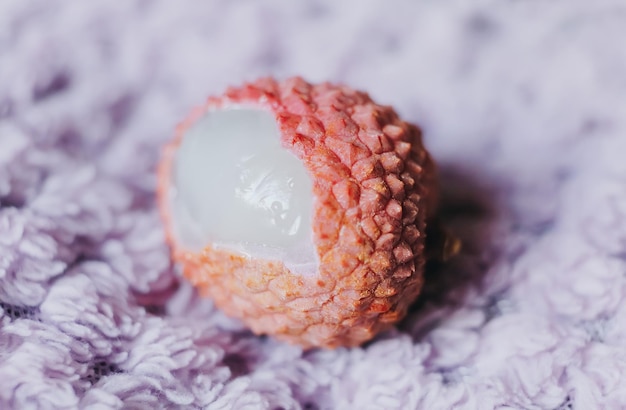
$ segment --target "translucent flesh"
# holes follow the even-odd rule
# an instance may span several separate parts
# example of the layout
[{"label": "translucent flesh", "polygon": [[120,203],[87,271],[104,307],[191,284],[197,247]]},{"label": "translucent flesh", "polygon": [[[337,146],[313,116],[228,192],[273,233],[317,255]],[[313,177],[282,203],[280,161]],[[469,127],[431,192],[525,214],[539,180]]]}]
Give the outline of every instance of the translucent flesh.
[{"label": "translucent flesh", "polygon": [[281,146],[279,129],[271,112],[255,108],[237,107],[208,112],[189,129],[183,137],[174,162],[171,195],[175,238],[187,249],[197,252],[207,245],[230,249],[254,257],[280,260],[295,273],[311,274],[317,269],[317,258],[313,242],[311,220],[313,209],[312,182],[304,166],[296,156]]}]

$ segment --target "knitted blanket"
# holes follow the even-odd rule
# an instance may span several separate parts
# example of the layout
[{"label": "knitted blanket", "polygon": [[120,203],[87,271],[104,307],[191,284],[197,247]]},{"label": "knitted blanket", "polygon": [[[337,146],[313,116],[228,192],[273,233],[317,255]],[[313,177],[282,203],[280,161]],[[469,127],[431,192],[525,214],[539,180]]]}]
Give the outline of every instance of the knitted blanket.
[{"label": "knitted blanket", "polygon": [[[3,0],[0,4],[0,409],[495,409],[626,409],[626,4],[620,0],[522,1],[287,1]],[[426,145],[439,163],[443,192],[441,219],[463,242],[462,253],[445,265],[429,266],[425,291],[403,322],[360,348],[307,351],[253,334],[198,296],[171,261],[155,203],[155,169],[162,144],[172,137],[176,123],[209,95],[221,93],[226,86],[266,75],[285,77],[298,74],[313,82],[330,80],[368,91],[376,101],[394,106],[404,118],[423,126]]]}]

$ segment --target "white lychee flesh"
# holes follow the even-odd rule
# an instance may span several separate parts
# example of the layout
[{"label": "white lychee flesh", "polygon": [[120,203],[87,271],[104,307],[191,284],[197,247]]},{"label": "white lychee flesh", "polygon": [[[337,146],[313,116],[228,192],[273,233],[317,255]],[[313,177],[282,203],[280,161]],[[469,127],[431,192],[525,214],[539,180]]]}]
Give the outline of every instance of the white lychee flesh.
[{"label": "white lychee flesh", "polygon": [[296,156],[281,145],[279,128],[272,113],[263,109],[247,107],[231,107],[209,110],[187,130],[183,136],[173,164],[170,193],[174,237],[184,248],[195,253],[208,245],[233,251],[250,257],[282,261],[293,273],[312,274],[317,271],[318,261],[313,239],[312,220],[313,206],[312,181],[303,164]]}]

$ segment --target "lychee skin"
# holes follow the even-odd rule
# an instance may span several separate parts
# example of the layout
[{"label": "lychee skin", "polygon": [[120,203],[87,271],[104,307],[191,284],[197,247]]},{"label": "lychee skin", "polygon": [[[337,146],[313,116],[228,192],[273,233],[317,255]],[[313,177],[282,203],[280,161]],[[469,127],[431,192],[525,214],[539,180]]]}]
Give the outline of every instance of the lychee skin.
[{"label": "lychee skin", "polygon": [[[426,220],[433,214],[437,200],[436,173],[434,163],[422,143],[421,132],[416,126],[401,120],[392,108],[375,104],[367,94],[346,87],[327,83],[312,85],[297,77],[281,81],[268,78],[230,89],[221,97],[211,98],[178,127],[175,140],[165,147],[159,170],[159,201],[174,259],[182,264],[184,276],[228,315],[240,319],[257,334],[267,334],[305,348],[322,347],[357,346],[401,320],[423,287],[424,247]],[[303,162],[313,182],[314,207],[313,224],[314,241],[320,261],[318,275],[312,276],[292,272],[279,260],[256,259],[207,245],[199,254],[182,248],[172,235],[168,196],[174,156],[186,130],[209,109],[227,108],[234,105],[254,106],[272,112],[279,126],[282,145]]]}]

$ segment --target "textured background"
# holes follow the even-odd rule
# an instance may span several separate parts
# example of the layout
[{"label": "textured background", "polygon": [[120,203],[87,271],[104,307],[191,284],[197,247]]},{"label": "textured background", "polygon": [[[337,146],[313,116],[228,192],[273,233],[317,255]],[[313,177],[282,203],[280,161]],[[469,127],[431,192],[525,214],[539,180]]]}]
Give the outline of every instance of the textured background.
[{"label": "textured background", "polygon": [[[585,409],[626,407],[626,4],[622,1],[301,1],[120,1],[2,0],[0,12],[0,408],[125,408],[305,409]],[[362,348],[307,352],[253,335],[199,299],[171,265],[154,203],[155,169],[160,145],[171,137],[176,122],[209,94],[220,93],[227,85],[269,74],[283,77],[297,73],[312,81],[337,80],[368,91],[378,102],[394,105],[404,118],[423,125],[426,143],[441,165],[445,195],[442,212],[452,229],[466,241],[463,253],[445,268],[430,271],[428,288],[407,321]]]}]

